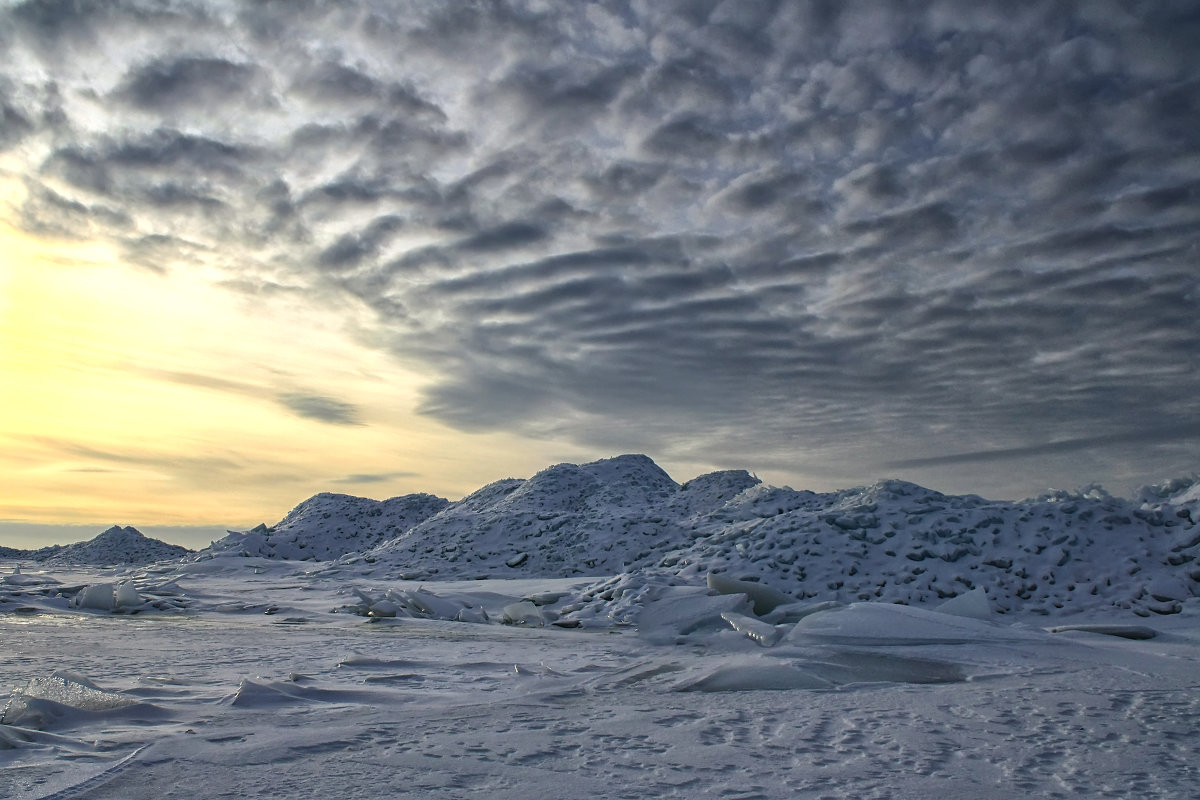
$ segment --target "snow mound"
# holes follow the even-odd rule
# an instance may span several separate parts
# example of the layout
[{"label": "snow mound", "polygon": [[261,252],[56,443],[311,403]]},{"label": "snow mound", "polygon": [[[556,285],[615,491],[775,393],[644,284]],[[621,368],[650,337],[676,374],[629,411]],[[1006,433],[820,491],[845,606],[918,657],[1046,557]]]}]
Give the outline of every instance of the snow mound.
[{"label": "snow mound", "polygon": [[992,610],[1001,614],[1016,610],[1045,614],[1113,608],[1143,616],[1175,613],[1200,592],[1200,529],[1193,508],[1173,502],[1190,496],[1191,488],[1172,485],[1146,492],[1138,500],[1122,500],[1093,487],[1077,492],[1054,492],[1022,502],[989,501],[973,495],[949,496],[899,481],[884,481],[871,486],[822,495],[761,486],[750,487],[715,512],[696,520],[695,537],[685,546],[640,569],[634,583],[652,572],[697,581],[710,574],[766,583],[799,600],[874,601],[933,606],[982,587]]},{"label": "snow mound", "polygon": [[[946,610],[976,620],[1011,613],[1048,614],[1128,612],[1144,617],[1178,613],[1200,593],[1200,482],[1195,475],[1140,490],[1132,500],[1113,497],[1098,486],[1049,493],[1019,502],[993,501],[974,495],[952,496],[897,479],[825,494],[767,485],[745,471],[714,472],[679,485],[646,455],[625,455],[578,465],[556,464],[527,479],[500,479],[454,503],[425,494],[380,501],[323,493],[300,504],[275,526],[232,534],[196,556],[198,565],[215,556],[321,561],[317,574],[379,580],[571,578],[596,575],[596,582],[563,605],[563,617],[553,624],[635,624],[644,598],[670,585],[691,585],[749,595],[760,614],[790,604],[881,602],[933,607],[961,597]],[[384,597],[403,617],[408,601]]]},{"label": "snow mound", "polygon": [[32,560],[48,564],[133,565],[144,565],[162,561],[178,559],[191,553],[189,549],[144,536],[137,528],[114,525],[89,541],[65,545],[57,545],[29,552],[25,555]]},{"label": "snow mound", "polygon": [[200,553],[201,558],[217,555],[235,555],[294,560],[321,561],[334,559],[351,552],[366,550],[382,542],[399,536],[449,505],[449,501],[429,494],[413,494],[380,501],[341,494],[321,493],[297,505],[274,527],[262,525],[245,532],[233,531]]},{"label": "snow mound", "polygon": [[510,479],[489,485],[422,522],[407,533],[364,554],[378,574],[409,577],[560,576],[613,573],[646,562],[686,543],[691,538],[686,515],[712,511],[748,482],[732,473],[681,488],[647,456],[626,455],[580,465],[561,464],[550,467],[525,480]]}]

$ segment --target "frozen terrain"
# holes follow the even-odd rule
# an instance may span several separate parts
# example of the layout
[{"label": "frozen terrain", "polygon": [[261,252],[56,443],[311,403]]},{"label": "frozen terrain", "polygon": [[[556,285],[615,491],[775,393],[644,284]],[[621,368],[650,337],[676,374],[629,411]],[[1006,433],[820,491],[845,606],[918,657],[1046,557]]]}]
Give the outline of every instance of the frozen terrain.
[{"label": "frozen terrain", "polygon": [[527,480],[500,481],[454,504],[422,494],[383,502],[318,494],[273,526],[231,535],[206,550],[152,563],[102,567],[25,558],[0,562],[0,675],[6,695],[0,715],[0,797],[22,798],[297,797],[864,797],[1191,797],[1200,774],[1200,619],[1196,482],[1176,481],[1121,500],[1094,488],[1011,504],[951,496],[895,481],[824,495],[764,486],[746,473],[718,473],[678,485],[643,456],[557,466]]},{"label": "frozen terrain", "polygon": [[190,551],[186,548],[147,537],[135,528],[115,525],[88,541],[65,545],[54,545],[30,551],[20,551],[9,548],[0,548],[0,557],[24,559],[47,564],[78,564],[93,565],[146,564],[187,555]]}]

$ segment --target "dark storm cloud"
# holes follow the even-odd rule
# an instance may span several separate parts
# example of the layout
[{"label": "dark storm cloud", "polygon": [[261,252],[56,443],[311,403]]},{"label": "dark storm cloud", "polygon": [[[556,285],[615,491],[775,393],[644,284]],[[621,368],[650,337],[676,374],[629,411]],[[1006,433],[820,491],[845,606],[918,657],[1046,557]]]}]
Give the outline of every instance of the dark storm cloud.
[{"label": "dark storm cloud", "polygon": [[17,107],[13,105],[0,86],[0,152],[17,143],[25,136],[33,131],[34,125]]},{"label": "dark storm cloud", "polygon": [[1017,461],[1029,458],[1101,448],[1115,444],[1142,444],[1158,442],[1183,442],[1200,439],[1200,424],[1185,423],[1181,425],[1161,426],[1091,437],[1048,442],[1022,447],[949,454],[925,458],[900,460],[891,462],[886,467],[900,469],[904,468],[990,462]]},{"label": "dark storm cloud", "polygon": [[248,93],[253,92],[260,75],[258,68],[253,65],[232,62],[221,58],[201,57],[164,57],[132,68],[116,91],[115,96],[142,109],[159,110],[190,106],[234,102],[247,98]]},{"label": "dark storm cloud", "polygon": [[[27,2],[3,11],[12,66],[0,75],[1,146],[20,151],[29,193],[19,219],[29,230],[110,238],[139,261],[175,270],[223,256],[226,285],[244,290],[348,294],[374,313],[372,337],[428,375],[422,411],[463,430],[507,429],[696,461],[746,463],[861,480],[881,465],[908,465],[929,480],[957,480],[956,464],[1023,463],[1030,480],[1049,480],[1059,455],[1123,480],[1151,469],[1191,469],[1198,401],[1200,201],[1200,49],[1200,14],[1192,3],[830,3],[724,2],[536,4],[211,3],[154,7]],[[357,412],[342,402],[299,394],[279,397],[295,414],[352,425]],[[1156,435],[1179,419],[1179,438]]]}]

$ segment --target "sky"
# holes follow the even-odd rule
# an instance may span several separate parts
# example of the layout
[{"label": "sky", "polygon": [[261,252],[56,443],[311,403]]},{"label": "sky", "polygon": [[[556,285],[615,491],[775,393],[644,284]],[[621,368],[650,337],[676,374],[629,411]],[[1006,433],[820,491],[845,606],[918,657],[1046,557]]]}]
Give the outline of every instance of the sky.
[{"label": "sky", "polygon": [[769,482],[825,491],[896,476],[944,491],[1014,499],[1099,482],[1115,493],[1200,470],[1200,9],[1192,2],[504,2],[295,2],[0,0],[0,431],[0,543],[112,525],[191,526],[194,534],[273,521],[319,490],[382,497],[421,491],[456,498],[496,479],[527,476],[550,464],[645,452],[679,481],[719,468],[749,469]]}]

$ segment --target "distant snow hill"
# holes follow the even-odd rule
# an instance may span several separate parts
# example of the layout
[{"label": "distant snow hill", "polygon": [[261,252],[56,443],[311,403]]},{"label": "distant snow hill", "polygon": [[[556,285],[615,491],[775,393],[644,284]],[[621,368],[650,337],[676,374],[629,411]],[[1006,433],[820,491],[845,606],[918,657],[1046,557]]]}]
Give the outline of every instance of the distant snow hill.
[{"label": "distant snow hill", "polygon": [[187,548],[147,537],[132,527],[122,527],[114,525],[90,540],[68,545],[57,545],[30,551],[21,551],[21,557],[48,564],[139,565],[180,558],[193,552]]},{"label": "distant snow hill", "polygon": [[422,493],[378,501],[338,494],[319,494],[295,507],[278,525],[232,533],[194,556],[199,559],[228,555],[331,561],[330,568],[382,579],[435,579],[583,575],[612,576],[594,596],[618,614],[622,598],[661,583],[702,581],[709,572],[768,584],[796,599],[934,603],[982,586],[996,611],[1055,612],[1117,607],[1142,615],[1174,613],[1200,591],[1200,476],[1142,489],[1133,500],[1112,497],[1097,486],[1018,502],[990,501],[973,495],[950,496],[896,479],[826,494],[765,485],[745,471],[716,472],[678,485],[647,456],[627,455],[581,465],[559,464],[526,479],[501,479],[454,503]]}]

